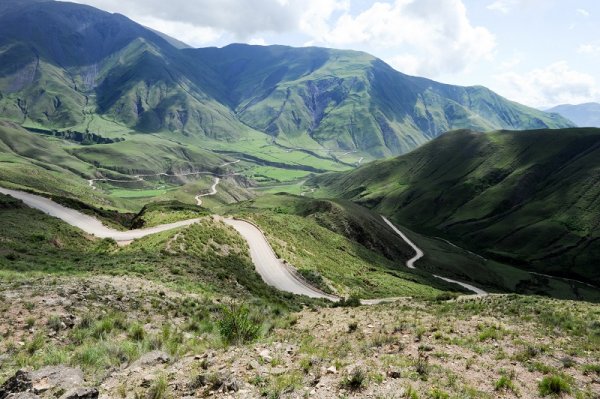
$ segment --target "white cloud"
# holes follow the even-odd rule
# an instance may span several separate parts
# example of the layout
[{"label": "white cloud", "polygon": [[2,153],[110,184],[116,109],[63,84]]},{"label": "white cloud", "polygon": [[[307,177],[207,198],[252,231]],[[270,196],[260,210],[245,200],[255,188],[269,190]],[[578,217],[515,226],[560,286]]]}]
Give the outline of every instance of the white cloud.
[{"label": "white cloud", "polygon": [[578,47],[577,52],[583,54],[592,54],[590,55],[600,54],[600,44],[598,43],[589,43],[585,44],[582,44]]},{"label": "white cloud", "polygon": [[254,37],[248,40],[248,44],[255,45],[259,45],[263,46],[267,45],[267,43],[265,39],[261,37]]},{"label": "white cloud", "polygon": [[152,17],[139,17],[136,22],[153,29],[166,34],[191,46],[198,47],[209,45],[223,36],[224,32],[208,27],[195,26],[189,23],[164,20]]},{"label": "white cloud", "polygon": [[325,3],[332,3],[321,12],[321,18],[314,29],[305,29],[304,33],[313,36],[313,43],[336,47],[362,48],[373,49],[377,52],[389,54],[388,61],[401,70],[406,72],[432,77],[445,73],[455,73],[464,71],[469,65],[483,59],[491,59],[495,45],[495,38],[487,29],[472,25],[467,16],[466,8],[461,0],[397,0],[391,3],[379,2],[374,3],[367,9],[355,15],[345,12],[330,21],[330,17],[335,11],[344,10],[344,3],[329,0]]},{"label": "white cloud", "polygon": [[494,11],[500,12],[507,15],[518,2],[518,0],[497,0],[487,6],[487,9]]},{"label": "white cloud", "polygon": [[[119,12],[137,21],[150,18],[166,22],[187,24],[195,28],[210,28],[216,31],[225,31],[230,33],[238,39],[245,39],[259,32],[284,32],[298,27],[298,15],[304,10],[304,2],[300,0],[254,0],[250,1],[242,0],[171,0],[167,1],[161,0],[74,0],[78,2],[88,4],[112,12]],[[184,29],[177,33],[184,34]]]},{"label": "white cloud", "polygon": [[560,61],[542,68],[535,69],[526,73],[507,72],[494,76],[500,85],[498,91],[510,99],[532,106],[542,108],[567,103],[576,104],[591,101],[597,101],[600,97],[600,90],[594,77],[588,74],[573,70],[566,61]]},{"label": "white cloud", "polygon": [[576,10],[576,11],[579,15],[584,17],[588,17],[590,16],[590,12],[584,9],[580,8]]},{"label": "white cloud", "polygon": [[521,63],[521,58],[518,56],[513,56],[513,57],[504,61],[500,63],[500,69],[505,70],[510,70],[512,69]]}]

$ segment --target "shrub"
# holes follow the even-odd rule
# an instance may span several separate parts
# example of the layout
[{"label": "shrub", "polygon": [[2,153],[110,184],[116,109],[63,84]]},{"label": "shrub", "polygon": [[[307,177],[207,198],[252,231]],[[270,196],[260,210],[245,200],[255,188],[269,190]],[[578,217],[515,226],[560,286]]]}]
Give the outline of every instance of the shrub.
[{"label": "shrub", "polygon": [[50,316],[47,322],[48,327],[52,330],[56,332],[60,331],[62,326],[62,322],[60,317],[56,315],[51,315],[53,316]]},{"label": "shrub", "polygon": [[342,298],[332,306],[336,307],[357,307],[361,305],[360,299],[359,297],[355,295],[351,295],[350,297],[346,298]]},{"label": "shrub", "polygon": [[358,327],[358,323],[357,322],[353,322],[348,325],[348,333],[351,333],[356,331]]},{"label": "shrub", "polygon": [[262,325],[262,323],[251,316],[249,309],[245,306],[232,304],[231,306],[222,306],[222,316],[218,323],[219,331],[224,342],[228,344],[241,344],[252,341],[258,338]]},{"label": "shrub", "polygon": [[562,376],[558,375],[553,375],[542,378],[544,379],[538,385],[540,396],[556,395],[560,395],[564,393],[570,393],[571,391],[570,385],[566,379]]}]

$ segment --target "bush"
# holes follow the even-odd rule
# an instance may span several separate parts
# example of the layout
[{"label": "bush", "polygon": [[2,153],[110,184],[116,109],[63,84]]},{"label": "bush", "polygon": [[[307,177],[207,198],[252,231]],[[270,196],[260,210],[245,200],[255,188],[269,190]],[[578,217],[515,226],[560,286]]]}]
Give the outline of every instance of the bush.
[{"label": "bush", "polygon": [[252,317],[249,310],[246,306],[232,304],[231,306],[222,306],[222,316],[218,323],[219,331],[224,342],[228,344],[241,344],[252,341],[258,338],[263,323]]},{"label": "bush", "polygon": [[350,297],[346,298],[342,298],[332,306],[336,307],[357,307],[361,305],[360,299],[359,297],[355,295],[351,295]]},{"label": "bush", "polygon": [[570,385],[566,379],[562,376],[558,375],[553,375],[542,378],[544,379],[538,385],[540,396],[556,395],[560,395],[564,393],[570,393],[571,391]]},{"label": "bush", "polygon": [[348,325],[348,333],[351,333],[356,331],[358,327],[358,323],[357,322],[353,322]]}]

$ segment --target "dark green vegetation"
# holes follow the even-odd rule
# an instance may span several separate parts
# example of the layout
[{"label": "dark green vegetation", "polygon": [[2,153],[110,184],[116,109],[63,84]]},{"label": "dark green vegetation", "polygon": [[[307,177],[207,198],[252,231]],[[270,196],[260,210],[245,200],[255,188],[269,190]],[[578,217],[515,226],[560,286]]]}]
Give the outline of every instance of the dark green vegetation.
[{"label": "dark green vegetation", "polygon": [[[485,280],[485,272],[495,270],[506,280],[513,280],[515,291],[536,292],[536,284],[550,283],[546,276],[530,275],[535,284],[522,282],[530,287],[520,286],[524,273],[503,272],[494,260],[520,267],[525,270],[581,280],[599,286],[600,276],[597,261],[600,257],[600,201],[600,129],[566,129],[517,132],[503,131],[486,134],[463,131],[449,133],[411,153],[391,160],[375,162],[348,173],[327,175],[315,178],[313,182],[323,188],[316,194],[326,196],[337,196],[351,200],[389,216],[396,222],[430,237],[442,237],[492,260],[486,261],[473,255],[471,261],[483,267],[479,277],[471,272],[464,273],[477,280]],[[426,242],[435,243],[427,238],[421,248],[434,257],[430,261],[444,261],[444,257],[431,252]],[[449,262],[455,271],[466,266],[458,262]],[[594,289],[568,281],[580,291]]]},{"label": "dark green vegetation", "polygon": [[600,127],[600,103],[586,103],[584,104],[575,105],[565,104],[554,107],[547,111],[548,112],[557,113],[570,120],[580,127]]}]

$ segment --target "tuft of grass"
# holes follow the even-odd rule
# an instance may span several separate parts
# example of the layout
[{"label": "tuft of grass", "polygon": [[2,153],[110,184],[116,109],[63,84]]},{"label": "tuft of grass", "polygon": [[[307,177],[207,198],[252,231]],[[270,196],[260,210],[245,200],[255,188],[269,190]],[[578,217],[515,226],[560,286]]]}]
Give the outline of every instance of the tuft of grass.
[{"label": "tuft of grass", "polygon": [[243,305],[232,304],[221,308],[222,313],[221,318],[218,322],[219,331],[223,340],[227,344],[242,344],[253,341],[259,337],[262,326],[262,322],[251,315],[249,309]]},{"label": "tuft of grass", "polygon": [[431,389],[429,393],[429,398],[434,399],[449,399],[450,397],[450,395],[444,391],[439,389],[435,387]]},{"label": "tuft of grass", "polygon": [[545,376],[538,386],[539,392],[541,396],[558,395],[567,394],[571,392],[571,387],[565,376],[560,375]]},{"label": "tuft of grass", "polygon": [[594,373],[600,376],[600,364],[587,364],[582,367],[582,370],[585,376],[586,375],[592,374]]},{"label": "tuft of grass", "polygon": [[517,394],[518,390],[512,379],[508,376],[503,374],[497,382],[496,382],[494,387],[495,391],[511,391],[516,394]]},{"label": "tuft of grass", "polygon": [[352,391],[359,391],[365,388],[367,384],[367,376],[365,372],[360,368],[356,368],[347,376],[341,381],[341,386]]},{"label": "tuft of grass", "polygon": [[134,323],[130,328],[128,334],[129,338],[135,341],[143,341],[144,339],[146,334],[143,326],[138,323]]},{"label": "tuft of grass", "polygon": [[162,375],[155,380],[148,393],[147,398],[150,399],[163,399],[167,398],[167,394],[168,384],[166,377]]}]

